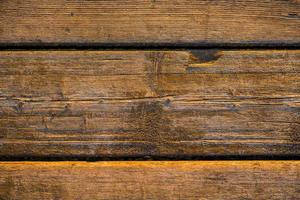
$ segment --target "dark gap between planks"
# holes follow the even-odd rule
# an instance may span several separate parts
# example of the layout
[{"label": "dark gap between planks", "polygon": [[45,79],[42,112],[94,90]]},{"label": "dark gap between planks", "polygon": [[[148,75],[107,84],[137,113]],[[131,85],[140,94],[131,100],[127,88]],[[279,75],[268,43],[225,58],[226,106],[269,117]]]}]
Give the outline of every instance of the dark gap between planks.
[{"label": "dark gap between planks", "polygon": [[198,43],[0,43],[0,50],[178,50],[201,49],[225,49],[223,50],[234,49],[245,50],[249,49],[276,50],[285,49],[289,50],[298,49],[300,48],[300,42],[295,42],[294,44],[280,43],[247,43],[243,44],[221,43],[209,43]]},{"label": "dark gap between planks", "polygon": [[38,157],[34,156],[14,157],[0,157],[0,161],[54,161],[52,162],[59,161],[86,161],[90,162],[105,161],[170,161],[191,160],[207,161],[226,160],[230,161],[235,160],[288,160],[300,160],[300,155],[248,155],[244,156],[236,155],[219,155],[217,156],[148,156],[140,157],[136,156],[130,157],[106,157],[84,156],[52,156]]}]

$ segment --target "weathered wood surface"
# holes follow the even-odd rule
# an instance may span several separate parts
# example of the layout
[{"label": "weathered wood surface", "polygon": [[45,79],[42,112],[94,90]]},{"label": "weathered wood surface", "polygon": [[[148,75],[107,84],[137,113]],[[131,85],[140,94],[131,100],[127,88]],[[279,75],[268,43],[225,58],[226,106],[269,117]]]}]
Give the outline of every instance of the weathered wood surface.
[{"label": "weathered wood surface", "polygon": [[21,200],[60,199],[66,200],[105,199],[174,199],[237,200],[245,199],[250,200],[295,200],[300,198],[300,161],[192,161],[184,162],[180,161],[170,162],[147,162],[98,162],[94,163],[76,162],[30,162],[0,163],[0,199],[4,200],[8,199]]},{"label": "weathered wood surface", "polygon": [[4,51],[0,52],[0,156],[76,156],[123,157],[148,156],[198,156],[229,155],[300,155],[300,50],[262,51],[231,51],[201,50],[199,51]]},{"label": "weathered wood surface", "polygon": [[81,0],[74,1],[56,0],[0,0],[0,45],[19,44],[72,44],[93,45],[113,44],[117,45],[128,44],[169,44],[173,45],[180,44],[219,44],[223,45],[229,44],[282,45],[300,45],[300,4],[298,0],[245,0],[241,1],[227,0],[216,1],[210,0],[201,1],[195,0],[183,0],[179,1],[167,0],[117,0],[101,1],[91,0],[87,1]]}]

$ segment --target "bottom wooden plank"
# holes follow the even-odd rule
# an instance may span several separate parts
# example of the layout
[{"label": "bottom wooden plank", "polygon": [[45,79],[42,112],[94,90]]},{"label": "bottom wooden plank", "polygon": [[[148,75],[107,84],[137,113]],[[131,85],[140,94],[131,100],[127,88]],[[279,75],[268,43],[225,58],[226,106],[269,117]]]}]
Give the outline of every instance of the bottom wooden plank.
[{"label": "bottom wooden plank", "polygon": [[30,200],[41,199],[73,199],[181,199],[228,199],[232,200],[237,199],[241,200],[258,199],[299,199],[300,195],[300,161],[170,161],[140,161],[128,162],[123,161],[119,162],[97,162],[93,163],[83,162],[0,162],[0,200],[15,199]]}]

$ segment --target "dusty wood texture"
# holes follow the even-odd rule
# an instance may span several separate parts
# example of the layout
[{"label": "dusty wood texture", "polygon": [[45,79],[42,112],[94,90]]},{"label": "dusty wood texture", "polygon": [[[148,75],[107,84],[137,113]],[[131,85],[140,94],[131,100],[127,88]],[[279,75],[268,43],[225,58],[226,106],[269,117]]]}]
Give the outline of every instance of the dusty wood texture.
[{"label": "dusty wood texture", "polygon": [[229,51],[202,50],[198,51],[40,51],[0,51],[0,156],[91,156],[114,157],[155,156],[201,156],[224,155],[300,155],[300,51]]},{"label": "dusty wood texture", "polygon": [[195,0],[183,0],[179,1],[167,0],[117,0],[101,1],[91,0],[87,1],[81,0],[74,1],[56,0],[0,0],[0,45],[21,43],[44,44],[98,44],[129,44],[136,43],[143,44],[147,43],[156,44],[251,44],[261,45],[266,44],[280,44],[295,45],[300,43],[300,4],[298,0],[245,0],[241,1],[227,0],[216,1],[212,0],[199,1]]},{"label": "dusty wood texture", "polygon": [[8,199],[21,200],[59,199],[70,200],[78,199],[82,200],[99,199],[173,199],[196,199],[215,200],[219,199],[226,200],[263,200],[267,199],[274,200],[295,200],[300,198],[300,161],[198,161],[182,162],[178,161],[176,162],[103,162],[93,163],[75,162],[45,163],[41,162],[33,163],[29,162],[13,163],[0,163],[0,199],[4,200]]}]

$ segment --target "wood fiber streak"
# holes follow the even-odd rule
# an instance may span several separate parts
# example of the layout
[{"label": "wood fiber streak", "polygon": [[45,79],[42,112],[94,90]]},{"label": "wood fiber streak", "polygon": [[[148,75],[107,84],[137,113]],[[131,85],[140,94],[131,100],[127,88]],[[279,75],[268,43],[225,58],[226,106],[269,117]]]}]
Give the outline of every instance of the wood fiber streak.
[{"label": "wood fiber streak", "polygon": [[100,45],[107,44],[113,44],[117,45],[128,44],[221,44],[247,44],[264,45],[268,44],[279,45],[300,45],[300,4],[298,0],[245,0],[241,1],[227,0],[216,1],[212,0],[183,0],[179,1],[167,0],[109,0],[103,1],[91,0],[87,1],[81,0],[74,1],[56,0],[0,0],[0,45],[19,44],[56,44],[81,44],[85,45],[92,44]]},{"label": "wood fiber streak", "polygon": [[71,200],[78,199],[82,200],[99,199],[163,199],[167,200],[172,199],[239,200],[243,199],[252,200],[263,200],[267,199],[272,200],[294,200],[299,198],[300,194],[300,161],[194,161],[184,162],[180,161],[172,162],[148,162],[98,162],[94,163],[74,162],[37,162],[33,163],[29,162],[0,163],[0,199],[30,200],[51,199],[56,199]]},{"label": "wood fiber streak", "polygon": [[0,51],[0,156],[74,156],[119,157],[154,156],[181,156],[276,155],[300,155],[300,50],[260,51],[235,51],[199,50],[197,51]]}]

